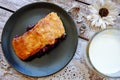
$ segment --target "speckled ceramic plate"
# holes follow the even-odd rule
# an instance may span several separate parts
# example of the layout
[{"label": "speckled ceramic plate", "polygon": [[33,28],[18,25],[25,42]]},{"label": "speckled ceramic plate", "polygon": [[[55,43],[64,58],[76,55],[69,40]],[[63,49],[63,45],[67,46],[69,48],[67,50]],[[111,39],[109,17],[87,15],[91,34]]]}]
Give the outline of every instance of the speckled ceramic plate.
[{"label": "speckled ceramic plate", "polygon": [[[40,77],[50,75],[60,70],[66,66],[70,61],[74,55],[76,50],[78,40],[76,27],[74,22],[72,19],[65,10],[60,7],[56,5],[51,3],[39,2],[37,3],[35,3],[27,5],[21,8],[14,13],[8,20],[5,26],[4,27],[2,35],[2,47],[4,55],[9,63],[10,64],[18,71],[26,75],[36,77]],[[11,41],[12,42],[13,37],[15,37],[15,35],[20,35],[24,33],[26,28],[28,25],[32,25],[34,24],[40,19],[46,16],[46,15],[51,12],[56,12],[61,19],[64,25],[66,32],[67,36],[66,39],[61,42],[57,47],[52,50],[47,54],[43,56],[40,58],[36,58],[31,61],[26,62],[19,59],[16,55],[13,49],[12,45]]]}]

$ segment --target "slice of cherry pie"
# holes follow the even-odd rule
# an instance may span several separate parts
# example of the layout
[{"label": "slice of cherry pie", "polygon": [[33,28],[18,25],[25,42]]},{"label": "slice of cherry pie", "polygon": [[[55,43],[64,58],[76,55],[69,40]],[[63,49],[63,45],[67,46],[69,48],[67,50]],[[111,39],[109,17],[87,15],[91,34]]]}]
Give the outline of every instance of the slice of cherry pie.
[{"label": "slice of cherry pie", "polygon": [[40,51],[45,52],[50,47],[60,41],[57,41],[61,39],[59,38],[65,38],[63,37],[65,34],[65,30],[63,24],[61,20],[55,12],[52,12],[50,13],[44,18],[38,21],[36,25],[35,23],[35,26],[23,34],[23,35],[13,38],[12,43],[14,50],[16,54],[20,59],[25,60],[34,55],[38,52]]}]

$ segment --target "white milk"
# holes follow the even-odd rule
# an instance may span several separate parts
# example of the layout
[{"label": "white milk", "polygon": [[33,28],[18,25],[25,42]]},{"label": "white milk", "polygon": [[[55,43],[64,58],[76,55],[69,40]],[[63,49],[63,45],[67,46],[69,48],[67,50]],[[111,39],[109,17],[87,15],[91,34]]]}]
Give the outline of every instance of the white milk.
[{"label": "white milk", "polygon": [[95,69],[104,74],[109,75],[107,74],[112,74],[116,73],[120,71],[120,31],[115,29],[110,29],[103,31],[94,37],[90,44],[89,50],[89,54],[90,60],[92,64],[95,68]]}]

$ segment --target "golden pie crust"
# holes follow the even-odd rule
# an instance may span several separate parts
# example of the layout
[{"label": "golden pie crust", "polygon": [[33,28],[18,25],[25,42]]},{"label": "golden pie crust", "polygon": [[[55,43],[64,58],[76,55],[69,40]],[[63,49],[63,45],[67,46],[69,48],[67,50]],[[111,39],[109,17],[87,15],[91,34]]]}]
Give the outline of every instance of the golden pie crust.
[{"label": "golden pie crust", "polygon": [[55,12],[52,12],[50,13],[44,18],[38,21],[33,28],[26,32],[22,35],[18,37],[13,38],[12,43],[14,50],[16,54],[20,59],[25,60],[31,56],[35,54],[41,49],[47,45],[52,44],[56,43],[55,42],[55,39],[60,38],[64,33],[65,35],[65,30],[63,24],[61,20]]}]

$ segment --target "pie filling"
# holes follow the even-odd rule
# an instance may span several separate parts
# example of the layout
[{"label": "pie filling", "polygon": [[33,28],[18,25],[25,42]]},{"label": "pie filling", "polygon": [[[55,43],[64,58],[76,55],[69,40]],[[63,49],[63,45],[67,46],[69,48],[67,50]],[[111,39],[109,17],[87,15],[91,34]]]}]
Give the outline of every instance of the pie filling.
[{"label": "pie filling", "polygon": [[56,39],[54,44],[48,45],[47,45],[41,49],[38,51],[40,52],[38,52],[32,56],[31,56],[24,61],[30,61],[34,59],[35,58],[39,58],[46,54],[47,54],[54,48],[58,45],[60,45],[58,44],[66,38],[66,35],[64,33],[61,37]]},{"label": "pie filling", "polygon": [[[34,59],[35,58],[39,58],[46,54],[47,54],[54,48],[62,41],[65,40],[66,36],[66,34],[64,34],[59,38],[55,39],[55,43],[53,44],[46,45],[46,46],[39,50],[40,51],[35,54],[31,56],[25,60],[23,61],[30,61]],[[30,26],[30,25],[26,28],[26,32],[32,29],[34,26]],[[19,37],[19,35],[17,35],[14,37]]]}]

